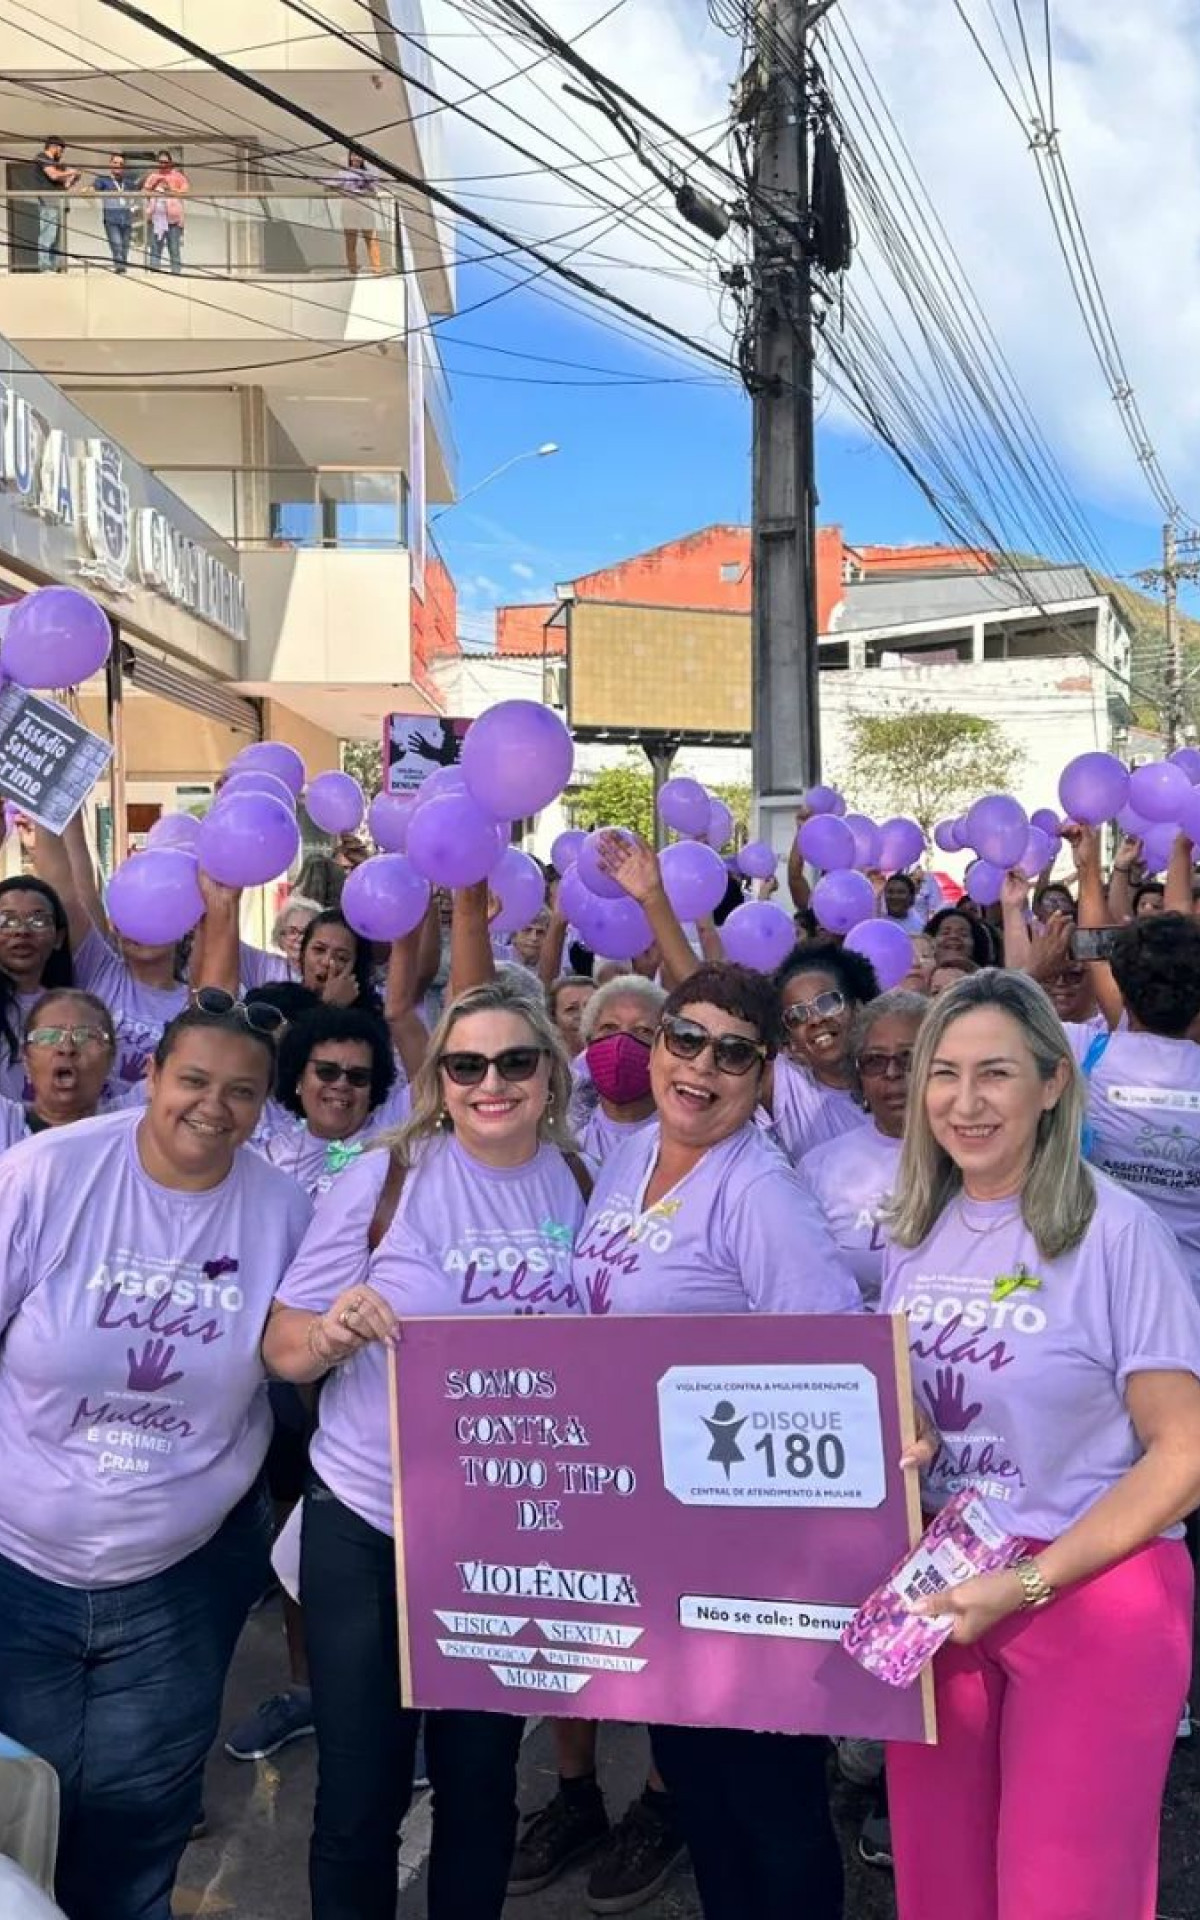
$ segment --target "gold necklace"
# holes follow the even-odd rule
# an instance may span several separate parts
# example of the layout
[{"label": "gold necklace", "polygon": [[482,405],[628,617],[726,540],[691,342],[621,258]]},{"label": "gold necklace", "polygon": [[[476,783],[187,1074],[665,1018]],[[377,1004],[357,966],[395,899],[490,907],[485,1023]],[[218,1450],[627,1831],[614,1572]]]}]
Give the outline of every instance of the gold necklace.
[{"label": "gold necklace", "polygon": [[977,1226],[968,1219],[965,1209],[964,1198],[960,1193],[955,1202],[962,1225],[971,1233],[977,1237],[986,1237],[1004,1227],[1014,1223],[1023,1217],[1019,1204],[1016,1211],[991,1222],[985,1226]]}]

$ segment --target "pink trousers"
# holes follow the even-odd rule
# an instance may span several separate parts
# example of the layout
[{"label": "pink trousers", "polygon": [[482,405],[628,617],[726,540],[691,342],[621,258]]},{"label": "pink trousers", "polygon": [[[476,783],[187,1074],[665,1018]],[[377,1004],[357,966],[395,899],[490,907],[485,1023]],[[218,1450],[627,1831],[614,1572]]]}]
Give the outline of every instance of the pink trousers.
[{"label": "pink trousers", "polygon": [[891,1743],[887,1767],[899,1920],[1155,1920],[1161,1799],[1191,1669],[1193,1573],[1183,1541],[1157,1541],[1101,1574],[1068,1590],[1045,1610],[1015,1615],[972,1647],[947,1646],[934,1659],[939,1739],[937,1747]]}]

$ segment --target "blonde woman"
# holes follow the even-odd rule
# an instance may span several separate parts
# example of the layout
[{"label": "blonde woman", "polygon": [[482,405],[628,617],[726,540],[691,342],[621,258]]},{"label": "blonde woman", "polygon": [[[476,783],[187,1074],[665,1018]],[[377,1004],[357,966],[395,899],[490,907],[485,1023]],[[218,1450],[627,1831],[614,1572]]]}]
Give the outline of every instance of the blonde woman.
[{"label": "blonde woman", "polygon": [[959,1487],[975,1491],[995,1524],[1024,1543],[1014,1569],[972,1579],[921,1608],[952,1620],[952,1640],[935,1659],[939,1736],[936,1748],[893,1745],[887,1763],[900,1920],[1154,1920],[1160,1797],[1190,1673],[1193,1577],[1179,1522],[1200,1500],[1200,1314],[1173,1236],[1140,1200],[1089,1168],[1080,1153],[1085,1090],[1066,1035],[1045,994],[1024,975],[985,969],[936,999],[915,1045],[907,1129],[885,1257],[881,1309],[908,1315],[917,1394],[941,1433],[925,1478],[925,1506],[935,1510]]},{"label": "blonde woman", "polygon": [[[399,1829],[409,1805],[420,1714],[400,1710],[386,1348],[401,1318],[424,1315],[577,1312],[585,1308],[571,1274],[571,1249],[590,1182],[571,1148],[565,1120],[570,1084],[566,1056],[548,1011],[506,981],[495,981],[462,994],[442,1016],[413,1085],[411,1120],[343,1174],[325,1201],[280,1291],[264,1338],[264,1358],[273,1375],[299,1384],[325,1378],[305,1505],[301,1565],[319,1775],[310,1871],[314,1920],[394,1920]],[[424,1747],[435,1804],[428,1911],[433,1920],[499,1920],[516,1830],[516,1766],[522,1722],[496,1714],[427,1714]]]}]

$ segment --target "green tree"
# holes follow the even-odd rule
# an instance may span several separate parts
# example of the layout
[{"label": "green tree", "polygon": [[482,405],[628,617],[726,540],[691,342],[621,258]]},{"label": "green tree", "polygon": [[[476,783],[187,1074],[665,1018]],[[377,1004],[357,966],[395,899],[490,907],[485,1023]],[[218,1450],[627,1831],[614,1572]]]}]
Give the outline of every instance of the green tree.
[{"label": "green tree", "polygon": [[881,810],[915,817],[927,834],[938,819],[957,814],[979,796],[990,791],[1010,791],[1025,756],[996,722],[952,710],[928,710],[908,702],[883,715],[853,714],[848,722],[848,765],[845,785],[858,802],[871,802]]},{"label": "green tree", "polygon": [[[631,755],[625,762],[590,776],[570,798],[569,809],[574,823],[589,830],[599,826],[625,826],[652,841],[654,836],[653,781],[648,766]],[[735,824],[735,839],[739,844],[748,837],[751,800],[751,788],[741,784],[719,784],[709,790],[730,808]],[[674,770],[682,774],[686,769],[681,766]]]},{"label": "green tree", "polygon": [[380,791],[382,784],[382,749],[378,740],[341,741],[341,762],[343,770],[359,782],[368,801]]}]

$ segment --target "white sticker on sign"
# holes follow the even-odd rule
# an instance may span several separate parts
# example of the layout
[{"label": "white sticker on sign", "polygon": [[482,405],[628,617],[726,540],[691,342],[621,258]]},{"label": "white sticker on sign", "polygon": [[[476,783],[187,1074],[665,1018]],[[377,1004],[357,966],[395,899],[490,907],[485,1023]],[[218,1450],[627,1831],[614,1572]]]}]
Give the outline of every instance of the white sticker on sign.
[{"label": "white sticker on sign", "polygon": [[878,1507],[886,1496],[883,1442],[877,1382],[869,1370],[859,1364],[725,1367],[683,1366],[670,1369],[658,1383],[660,1442],[665,1487],[684,1505],[845,1509]]},{"label": "white sticker on sign", "polygon": [[810,1640],[839,1641],[844,1628],[855,1618],[856,1608],[812,1603],[719,1596],[683,1595],[679,1602],[679,1620],[683,1628],[766,1637],[782,1637]]}]

